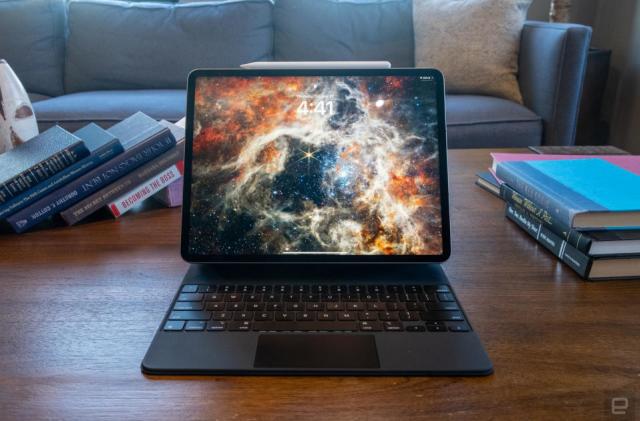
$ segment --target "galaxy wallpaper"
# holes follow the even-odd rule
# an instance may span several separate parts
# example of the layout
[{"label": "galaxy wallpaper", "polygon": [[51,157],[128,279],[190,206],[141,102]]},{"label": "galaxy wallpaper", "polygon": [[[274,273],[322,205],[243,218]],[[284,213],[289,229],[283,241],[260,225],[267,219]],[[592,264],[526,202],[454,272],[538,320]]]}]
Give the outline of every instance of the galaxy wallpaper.
[{"label": "galaxy wallpaper", "polygon": [[435,82],[414,76],[202,77],[196,80],[192,166],[190,225],[188,229],[188,250],[192,255],[211,256],[238,255],[268,255],[294,253],[366,255],[440,255],[443,249],[438,160],[438,136]]}]

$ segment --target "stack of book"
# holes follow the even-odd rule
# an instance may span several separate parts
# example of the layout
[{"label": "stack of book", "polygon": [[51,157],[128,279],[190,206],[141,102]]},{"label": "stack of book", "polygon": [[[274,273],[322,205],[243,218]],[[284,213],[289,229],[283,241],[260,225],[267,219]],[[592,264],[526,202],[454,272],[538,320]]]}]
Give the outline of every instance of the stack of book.
[{"label": "stack of book", "polygon": [[506,204],[506,216],[586,280],[634,278],[640,277],[640,156],[626,155],[610,155],[596,156],[492,153],[493,163],[489,171],[478,174],[476,184],[504,200]]},{"label": "stack of book", "polygon": [[6,221],[16,232],[21,233],[58,214],[69,225],[75,224],[102,208],[108,208],[114,216],[118,217],[154,194],[169,207],[180,203],[176,192],[181,191],[184,153],[184,120],[175,124],[165,121],[158,121],[140,112],[105,130],[94,124],[90,124],[71,134],[57,125],[27,142],[0,156],[0,219]]}]

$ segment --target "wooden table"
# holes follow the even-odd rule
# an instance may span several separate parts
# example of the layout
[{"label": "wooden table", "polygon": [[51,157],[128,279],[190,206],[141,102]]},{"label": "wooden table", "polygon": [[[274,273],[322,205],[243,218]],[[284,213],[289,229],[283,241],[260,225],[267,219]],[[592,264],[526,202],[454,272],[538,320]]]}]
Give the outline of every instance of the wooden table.
[{"label": "wooden table", "polygon": [[482,378],[435,378],[381,377],[377,378],[299,377],[151,377],[140,374],[140,362],[187,266],[179,257],[179,210],[159,209],[128,215],[117,221],[104,219],[71,228],[61,227],[20,235],[0,234],[0,419],[204,419],[237,420],[269,419],[326,420],[378,420],[436,418],[487,418],[534,419],[557,417],[598,419],[606,416],[612,397],[627,397],[640,418],[640,281],[590,283],[583,281],[503,217],[503,203],[474,185],[475,173],[489,166],[487,150],[457,151],[450,152],[453,254],[445,269],[494,363],[495,375]]}]

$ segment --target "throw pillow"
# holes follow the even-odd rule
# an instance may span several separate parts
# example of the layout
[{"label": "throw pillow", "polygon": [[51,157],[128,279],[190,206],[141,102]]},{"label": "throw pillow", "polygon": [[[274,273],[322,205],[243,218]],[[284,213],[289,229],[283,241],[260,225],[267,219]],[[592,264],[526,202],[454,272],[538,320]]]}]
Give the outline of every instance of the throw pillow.
[{"label": "throw pillow", "polygon": [[444,74],[448,93],[480,94],[500,97],[522,103],[522,98],[517,79],[520,35],[531,0],[414,0],[413,11],[415,42],[415,61],[417,67],[432,67],[441,70]]}]

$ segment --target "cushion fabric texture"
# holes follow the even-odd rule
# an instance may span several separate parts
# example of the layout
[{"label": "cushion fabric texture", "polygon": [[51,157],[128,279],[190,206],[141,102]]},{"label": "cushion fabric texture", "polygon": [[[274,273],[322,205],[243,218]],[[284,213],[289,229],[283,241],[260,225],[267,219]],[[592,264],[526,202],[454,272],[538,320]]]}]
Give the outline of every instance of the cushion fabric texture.
[{"label": "cushion fabric texture", "polygon": [[29,92],[52,96],[63,94],[63,81],[66,19],[65,0],[0,0],[0,57],[6,60],[20,79],[25,89]]},{"label": "cushion fabric texture", "polygon": [[447,92],[472,94],[491,95],[522,103],[517,77],[518,69],[518,57],[521,33],[531,0],[413,0],[413,21],[415,37],[415,62],[417,67],[433,67],[442,71],[446,79]]},{"label": "cushion fabric texture", "polygon": [[142,112],[158,120],[163,119],[174,122],[185,116],[186,110],[186,91],[182,90],[120,90],[81,92],[43,100],[32,104],[41,132],[57,123],[69,131],[74,131],[92,122],[106,128],[122,120],[138,111]]},{"label": "cushion fabric texture", "polygon": [[272,2],[268,0],[234,0],[180,4],[137,3],[103,0],[73,0],[69,3],[68,16],[69,29],[66,56],[65,90],[71,92],[111,89],[126,89],[185,88],[188,75],[191,70],[201,67],[236,67],[246,62],[271,60],[273,47]]},{"label": "cushion fabric texture", "polygon": [[347,60],[386,60],[391,62],[394,67],[412,67],[414,63],[414,43],[412,25],[412,0],[276,0],[274,11],[275,40],[274,49],[275,59],[279,61],[324,61]]}]

